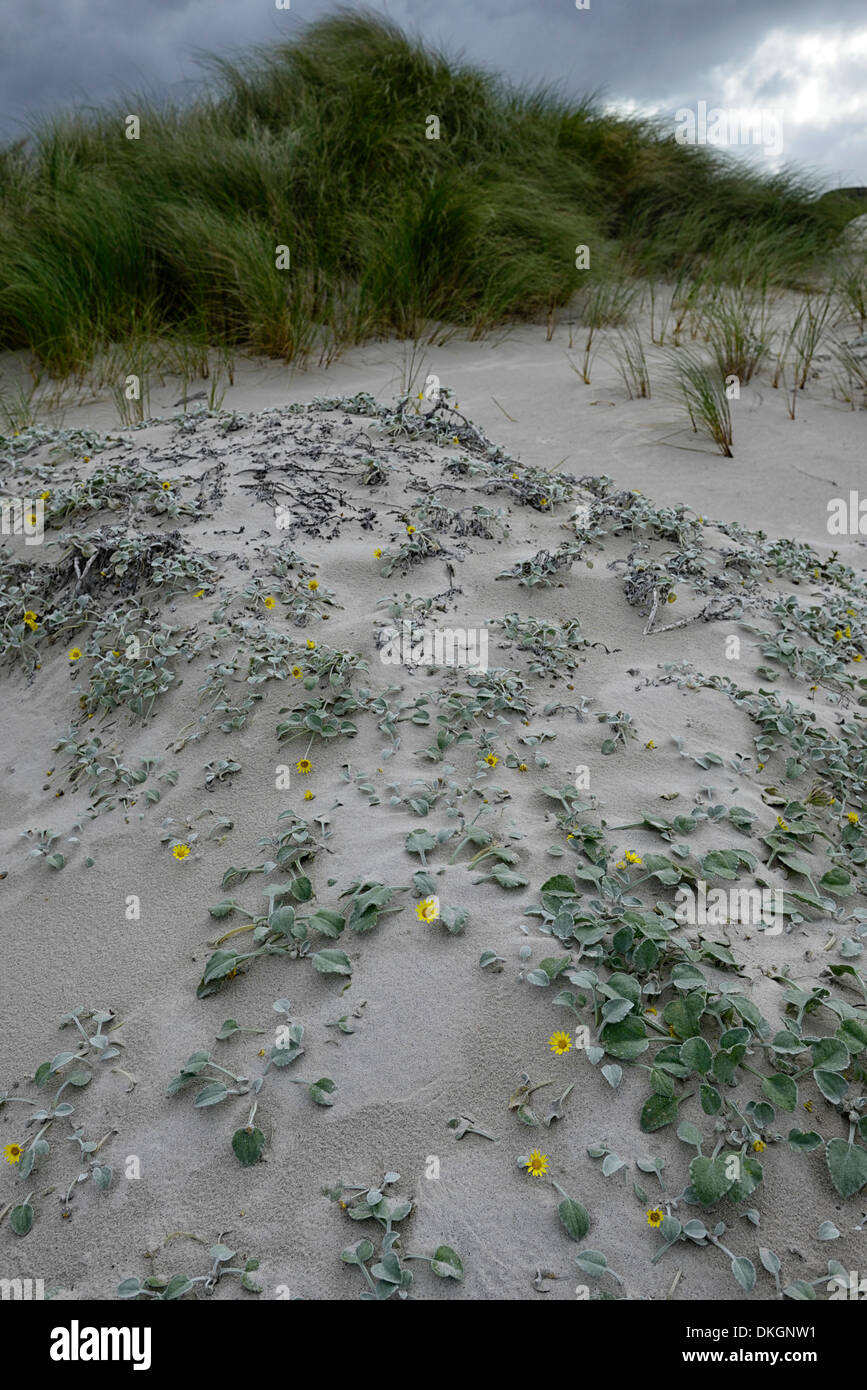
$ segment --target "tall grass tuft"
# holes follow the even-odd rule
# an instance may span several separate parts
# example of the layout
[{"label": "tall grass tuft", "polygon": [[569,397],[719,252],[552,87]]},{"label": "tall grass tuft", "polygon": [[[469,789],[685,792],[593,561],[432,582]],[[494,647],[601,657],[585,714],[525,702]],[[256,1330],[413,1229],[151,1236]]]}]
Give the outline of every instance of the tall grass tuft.
[{"label": "tall grass tuft", "polygon": [[725,366],[718,356],[708,363],[692,349],[680,348],[673,356],[675,389],[689,417],[693,431],[711,439],[724,457],[733,457],[733,437],[730,404],[726,391]]}]

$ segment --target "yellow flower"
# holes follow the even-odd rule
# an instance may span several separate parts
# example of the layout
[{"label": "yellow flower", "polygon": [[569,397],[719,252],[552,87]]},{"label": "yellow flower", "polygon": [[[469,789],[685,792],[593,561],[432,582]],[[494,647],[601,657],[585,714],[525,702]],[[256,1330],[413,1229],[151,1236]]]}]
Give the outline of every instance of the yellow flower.
[{"label": "yellow flower", "polygon": [[314,799],[314,793],[309,789],[304,792],[304,800],[310,800]]},{"label": "yellow flower", "polygon": [[859,817],[858,813],[854,812],[848,812],[847,815],[847,820],[852,824],[859,824]]},{"label": "yellow flower", "polygon": [[177,844],[172,851],[174,857],[178,860],[182,860],[189,856],[190,852],[190,848],[185,844]]},{"label": "yellow flower", "polygon": [[862,660],[862,654],[858,653],[852,658],[853,662],[857,663]]},{"label": "yellow flower", "polygon": [[843,639],[843,634],[841,630],[837,629],[834,633],[834,640],[839,641]]},{"label": "yellow flower", "polygon": [[161,481],[161,486],[163,490],[171,490],[171,482],[167,480]]},{"label": "yellow flower", "polygon": [[519,763],[518,766],[518,771],[522,772],[526,772],[528,769],[526,763]]},{"label": "yellow flower", "polygon": [[416,528],[412,525],[408,525],[406,529],[408,535],[412,535],[416,532]]},{"label": "yellow flower", "polygon": [[752,1147],[754,1152],[759,1153],[765,1151],[766,1147],[765,1143],[760,1139],[756,1139],[753,1143]]},{"label": "yellow flower", "polygon": [[83,462],[86,463],[90,462],[90,456],[83,456]]},{"label": "yellow flower", "polygon": [[657,1015],[657,1011],[655,1007],[649,1006],[645,1009],[645,1013],[651,1014],[655,1016]]},{"label": "yellow flower", "polygon": [[416,911],[418,920],[428,923],[437,919],[439,915],[438,910],[438,903],[436,898],[430,897],[419,902],[416,907]]},{"label": "yellow flower", "polygon": [[529,1157],[525,1165],[532,1176],[537,1177],[544,1175],[547,1169],[547,1155],[540,1153],[538,1150],[534,1150]]},{"label": "yellow flower", "polygon": [[40,494],[40,500],[46,501],[50,499],[51,493],[50,491],[45,491]]},{"label": "yellow flower", "polygon": [[765,764],[763,763],[758,763],[757,766],[757,770],[760,771],[764,770]]},{"label": "yellow flower", "polygon": [[616,862],[615,867],[619,869],[626,869],[626,860],[621,860]]},{"label": "yellow flower", "polygon": [[291,673],[294,678],[297,679],[301,678],[303,676],[303,672],[302,668],[296,666],[291,669]]},{"label": "yellow flower", "polygon": [[490,752],[484,759],[485,763],[492,768],[496,766],[499,760],[497,756]]},{"label": "yellow flower", "polygon": [[548,500],[544,497],[540,499],[540,506],[544,507],[548,505]]},{"label": "yellow flower", "polygon": [[318,590],[319,585],[317,580],[312,579],[308,581],[307,588],[312,592]]},{"label": "yellow flower", "polygon": [[676,1031],[673,1026],[674,1025],[669,1024],[668,1027],[669,1034],[672,1038],[677,1036]]},{"label": "yellow flower", "polygon": [[19,1162],[24,1150],[15,1143],[10,1143],[4,1147],[3,1154],[9,1164],[15,1164]]},{"label": "yellow flower", "polygon": [[379,547],[373,552],[374,558],[378,559],[382,557],[382,551]]},{"label": "yellow flower", "polygon": [[315,640],[307,639],[306,646],[308,650],[315,650],[316,646]]},{"label": "yellow flower", "polygon": [[851,638],[851,630],[849,626],[847,625],[844,631],[845,631],[845,635],[847,638]]},{"label": "yellow flower", "polygon": [[80,650],[76,647],[69,650],[68,657],[71,662],[76,662],[81,658],[82,654]]},{"label": "yellow flower", "polygon": [[271,610],[276,606],[276,601],[273,597],[269,595],[264,598],[263,602],[266,609]]},{"label": "yellow flower", "polygon": [[676,595],[673,591],[667,595],[667,602],[672,603],[676,601]]},{"label": "yellow flower", "polygon": [[855,610],[847,609],[845,614],[850,617],[856,616]]},{"label": "yellow flower", "polygon": [[645,748],[651,750],[655,750],[656,746],[654,740],[651,739],[645,744]]},{"label": "yellow flower", "polygon": [[661,1209],[657,1208],[647,1211],[647,1224],[655,1229],[660,1227],[664,1218],[664,1214]]},{"label": "yellow flower", "polygon": [[625,851],[625,857],[628,862],[632,864],[641,865],[642,861],[638,855],[631,851]]},{"label": "yellow flower", "polygon": [[312,762],[307,758],[301,758],[296,764],[296,770],[301,774],[307,776],[312,770]]},{"label": "yellow flower", "polygon": [[813,1109],[813,1102],[810,1100],[803,1102],[803,1108],[808,1112],[812,1113]]},{"label": "yellow flower", "polygon": [[514,480],[518,480],[519,476],[517,472],[513,472],[511,475],[511,479]]},{"label": "yellow flower", "polygon": [[259,1058],[260,1057],[264,1057],[266,1054],[265,1049],[260,1049],[258,1053]]},{"label": "yellow flower", "polygon": [[205,593],[204,589],[201,589],[195,593],[193,597],[200,598],[204,597],[204,593]]},{"label": "yellow flower", "polygon": [[453,436],[453,443],[455,444],[459,444],[459,437],[457,436]]},{"label": "yellow flower", "polygon": [[785,831],[788,831],[788,826],[782,818],[778,816],[777,819],[777,823],[780,828]]},{"label": "yellow flower", "polygon": [[552,1051],[557,1055],[563,1055],[571,1049],[571,1040],[568,1034],[564,1031],[558,1031],[553,1034],[549,1040],[549,1045]]}]

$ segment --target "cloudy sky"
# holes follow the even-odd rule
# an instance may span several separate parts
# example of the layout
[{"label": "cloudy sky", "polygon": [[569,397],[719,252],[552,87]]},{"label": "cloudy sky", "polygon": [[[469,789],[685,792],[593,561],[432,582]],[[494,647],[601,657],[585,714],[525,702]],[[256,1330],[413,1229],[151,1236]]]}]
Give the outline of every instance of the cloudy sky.
[{"label": "cloudy sky", "polygon": [[[770,165],[793,161],[816,171],[826,186],[867,185],[867,8],[862,0],[699,0],[589,0],[589,8],[578,9],[573,0],[371,0],[369,8],[383,11],[402,26],[467,59],[522,81],[556,83],[575,96],[600,88],[609,104],[628,110],[656,111],[674,124],[679,109],[763,112],[766,138],[755,148],[734,137],[739,155]],[[275,0],[89,0],[20,0],[6,5],[0,29],[0,139],[22,134],[30,117],[61,106],[96,104],[133,89],[181,100],[202,80],[195,56],[202,50],[228,54],[296,32],[301,24],[333,9],[330,0],[291,0],[291,9],[278,10]]]}]

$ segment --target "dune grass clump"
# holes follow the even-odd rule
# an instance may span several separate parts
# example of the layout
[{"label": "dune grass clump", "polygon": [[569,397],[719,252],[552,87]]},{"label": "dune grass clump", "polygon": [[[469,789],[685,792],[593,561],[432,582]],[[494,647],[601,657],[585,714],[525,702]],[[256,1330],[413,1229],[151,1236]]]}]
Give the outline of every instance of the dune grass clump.
[{"label": "dune grass clump", "polygon": [[[521,90],[409,39],[394,24],[378,16],[341,11],[239,61],[208,60],[208,79],[192,102],[179,108],[133,97],[120,105],[39,120],[27,138],[0,149],[0,348],[30,349],[54,376],[79,373],[112,344],[123,344],[126,375],[141,376],[154,343],[195,359],[206,345],[251,350],[290,360],[316,355],[328,362],[344,347],[375,335],[416,336],[444,320],[477,337],[504,320],[553,315],[557,306],[627,267],[660,278],[711,257],[727,274],[803,285],[815,260],[833,247],[852,210],[819,198],[810,180],[789,172],[766,177],[701,146],[679,146],[668,128],[645,119],[618,117],[590,100],[571,102],[553,90]],[[578,245],[591,247],[591,269],[576,268]]]}]

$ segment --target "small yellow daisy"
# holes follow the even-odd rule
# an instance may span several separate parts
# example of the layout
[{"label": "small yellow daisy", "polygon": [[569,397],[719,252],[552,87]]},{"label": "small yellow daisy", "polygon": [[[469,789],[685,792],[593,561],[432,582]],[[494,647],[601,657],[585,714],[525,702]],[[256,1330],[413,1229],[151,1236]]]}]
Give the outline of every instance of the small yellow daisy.
[{"label": "small yellow daisy", "polygon": [[517,770],[520,772],[526,772],[528,769],[526,763],[520,763]]},{"label": "small yellow daisy", "polygon": [[848,812],[847,815],[847,820],[852,824],[859,824],[859,817],[858,813],[854,812]]},{"label": "small yellow daisy", "polygon": [[314,799],[314,793],[309,789],[304,792],[304,800],[310,800]]},{"label": "small yellow daisy", "polygon": [[316,646],[315,640],[307,639],[306,646],[308,650],[315,650]]},{"label": "small yellow daisy", "polygon": [[314,592],[318,589],[319,585],[318,580],[312,579],[308,581],[307,587],[309,591]]},{"label": "small yellow daisy", "polygon": [[3,1150],[3,1155],[9,1164],[15,1164],[19,1162],[24,1152],[21,1146],[15,1143],[10,1143],[5,1146]]},{"label": "small yellow daisy", "polygon": [[763,1152],[766,1148],[766,1144],[760,1139],[756,1139],[753,1143],[752,1147],[754,1152],[759,1153]]},{"label": "small yellow daisy", "polygon": [[428,923],[437,919],[439,915],[438,908],[438,902],[436,898],[430,897],[419,902],[416,907],[416,911],[418,920]]},{"label": "small yellow daisy", "polygon": [[185,844],[180,844],[175,846],[172,852],[173,856],[178,860],[182,860],[189,856],[190,852],[190,847]]},{"label": "small yellow daisy", "polygon": [[381,548],[378,548],[373,551],[374,558],[380,559],[382,556],[382,552]]},{"label": "small yellow daisy", "polygon": [[568,1034],[564,1031],[557,1031],[549,1039],[549,1045],[552,1051],[557,1055],[563,1055],[571,1049],[571,1040]]},{"label": "small yellow daisy", "polygon": [[409,536],[415,534],[416,530],[415,526],[409,524],[406,529]]},{"label": "small yellow daisy", "polygon": [[161,483],[161,488],[164,490],[171,490],[171,486],[172,486],[171,482],[167,480],[163,480]]},{"label": "small yellow daisy", "polygon": [[656,746],[654,740],[652,739],[645,744],[645,748],[649,750],[655,750]]},{"label": "small yellow daisy", "polygon": [[264,597],[263,602],[266,609],[271,610],[276,606],[276,601],[273,596],[269,596]]},{"label": "small yellow daisy", "polygon": [[291,673],[294,678],[297,679],[301,678],[303,676],[303,672],[302,668],[296,666],[291,669]]},{"label": "small yellow daisy", "polygon": [[496,766],[499,760],[497,756],[490,752],[484,759],[485,763],[492,768]]},{"label": "small yellow daisy", "polygon": [[68,654],[68,659],[72,662],[76,662],[81,659],[82,654],[80,649],[76,647],[70,650]]},{"label": "small yellow daisy", "polygon": [[647,1211],[647,1224],[655,1229],[660,1227],[664,1218],[664,1214],[661,1209],[657,1208]]},{"label": "small yellow daisy", "polygon": [[547,1155],[541,1153],[537,1150],[534,1150],[529,1157],[525,1165],[529,1173],[533,1176],[538,1178],[545,1174],[547,1167]]},{"label": "small yellow daisy", "polygon": [[296,764],[296,770],[301,774],[307,776],[312,770],[312,762],[307,758],[301,758]]}]

